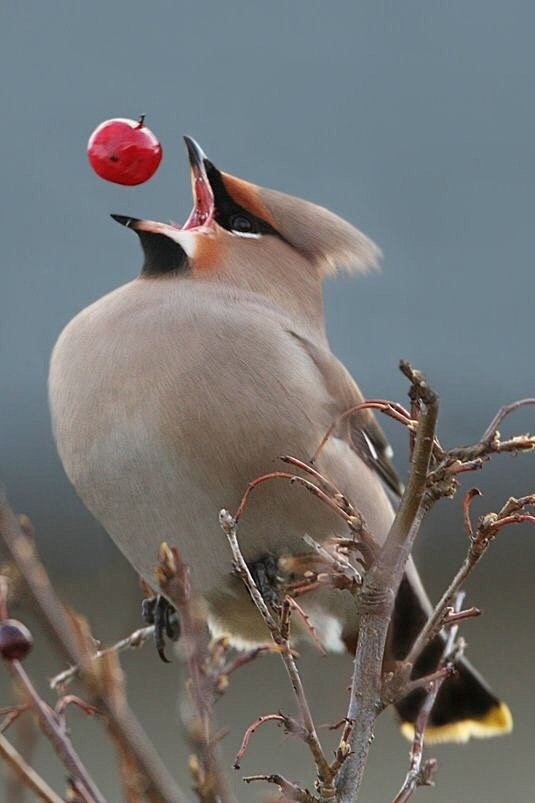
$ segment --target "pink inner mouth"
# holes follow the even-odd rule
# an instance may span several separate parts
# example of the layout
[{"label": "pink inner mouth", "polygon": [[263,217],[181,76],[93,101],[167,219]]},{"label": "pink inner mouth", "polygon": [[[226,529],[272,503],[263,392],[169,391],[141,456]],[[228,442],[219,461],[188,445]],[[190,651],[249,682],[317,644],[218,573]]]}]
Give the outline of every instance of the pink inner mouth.
[{"label": "pink inner mouth", "polygon": [[210,224],[213,219],[214,213],[214,200],[212,190],[206,177],[201,174],[194,175],[192,181],[193,186],[194,206],[185,224],[183,225],[182,230],[189,230],[201,227]]}]

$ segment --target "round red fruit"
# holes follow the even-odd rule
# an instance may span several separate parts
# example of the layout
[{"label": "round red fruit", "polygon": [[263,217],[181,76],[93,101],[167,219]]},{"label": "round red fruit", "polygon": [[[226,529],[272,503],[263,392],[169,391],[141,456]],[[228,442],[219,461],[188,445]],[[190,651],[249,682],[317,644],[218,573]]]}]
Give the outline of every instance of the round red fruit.
[{"label": "round red fruit", "polygon": [[154,175],[162,159],[162,147],[153,132],[144,125],[144,114],[138,121],[122,118],[107,120],[100,124],[90,136],[87,148],[89,162],[97,174],[105,180],[124,185],[137,185],[145,182]]}]

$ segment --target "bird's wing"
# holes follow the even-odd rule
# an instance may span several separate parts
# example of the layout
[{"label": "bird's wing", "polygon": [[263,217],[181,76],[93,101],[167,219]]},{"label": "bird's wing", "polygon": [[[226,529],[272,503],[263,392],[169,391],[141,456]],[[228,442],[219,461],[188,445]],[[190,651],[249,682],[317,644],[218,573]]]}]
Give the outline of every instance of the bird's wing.
[{"label": "bird's wing", "polygon": [[[403,486],[392,461],[393,451],[382,429],[370,409],[365,409],[343,419],[336,428],[336,436],[344,439],[370,467],[374,469],[389,489],[399,498],[403,492]],[[347,370],[334,356],[329,350],[321,347],[294,331],[289,333],[299,341],[300,345],[314,363],[322,377],[326,388],[333,402],[332,411],[333,420],[341,414],[365,401],[359,388]]]}]

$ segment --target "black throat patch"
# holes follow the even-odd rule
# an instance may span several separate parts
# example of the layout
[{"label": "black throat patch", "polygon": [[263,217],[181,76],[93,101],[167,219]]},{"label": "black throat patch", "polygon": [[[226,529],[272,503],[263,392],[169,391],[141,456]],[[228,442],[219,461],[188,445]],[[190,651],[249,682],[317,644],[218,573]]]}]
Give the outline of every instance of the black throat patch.
[{"label": "black throat patch", "polygon": [[142,221],[138,219],[119,215],[111,215],[115,221],[134,231],[138,235],[144,254],[144,261],[140,275],[154,277],[187,270],[189,265],[187,255],[183,248],[172,239],[164,234],[144,231],[137,228]]}]

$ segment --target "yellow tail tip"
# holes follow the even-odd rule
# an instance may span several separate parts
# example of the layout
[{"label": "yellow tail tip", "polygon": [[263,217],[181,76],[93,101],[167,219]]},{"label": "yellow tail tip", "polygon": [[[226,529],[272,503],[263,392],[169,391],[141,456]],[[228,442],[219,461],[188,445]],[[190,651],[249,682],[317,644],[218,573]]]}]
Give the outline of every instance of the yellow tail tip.
[{"label": "yellow tail tip", "polygon": [[[429,726],[425,732],[425,744],[446,742],[466,743],[470,738],[485,738],[507,734],[511,732],[513,727],[513,719],[509,707],[504,703],[500,703],[487,711],[482,717],[456,721],[440,726]],[[402,735],[411,741],[414,737],[414,723],[403,722],[401,726]]]}]

